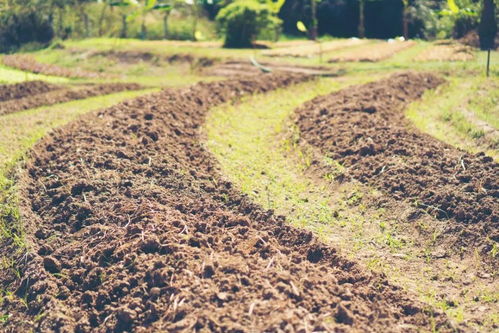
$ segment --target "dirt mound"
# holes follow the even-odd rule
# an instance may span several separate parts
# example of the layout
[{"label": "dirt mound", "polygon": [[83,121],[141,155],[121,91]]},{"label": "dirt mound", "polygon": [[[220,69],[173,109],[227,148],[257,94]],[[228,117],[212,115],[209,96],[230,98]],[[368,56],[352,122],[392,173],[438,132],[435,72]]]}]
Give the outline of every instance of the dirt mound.
[{"label": "dirt mound", "polygon": [[13,55],[7,55],[3,56],[3,63],[7,66],[15,68],[21,70],[38,74],[57,76],[72,78],[97,78],[103,76],[97,73],[91,72],[78,69],[72,69],[66,68],[51,64],[46,64],[38,62],[36,59],[28,55],[17,54]]},{"label": "dirt mound", "polygon": [[448,233],[457,239],[460,245],[483,245],[481,251],[490,251],[491,247],[487,240],[499,241],[499,234],[497,229],[499,205],[498,164],[483,154],[472,155],[456,149],[412,128],[404,116],[403,109],[407,104],[421,96],[425,90],[435,88],[443,81],[431,74],[404,73],[373,83],[351,88],[315,99],[297,110],[297,120],[303,140],[319,148],[323,154],[336,160],[345,166],[347,175],[367,184],[373,185],[399,200],[406,200],[413,203],[426,212],[440,219],[449,219]]},{"label": "dirt mound", "polygon": [[421,61],[469,61],[474,59],[473,49],[467,46],[451,41],[439,41],[432,46],[426,49],[417,56],[414,60]]},{"label": "dirt mound", "polygon": [[[236,60],[231,60],[208,67],[202,71],[203,74],[213,76],[233,77],[258,75],[263,72],[256,66],[252,64],[250,60],[246,61]],[[298,74],[315,76],[332,77],[341,75],[342,71],[335,70],[329,67],[317,66],[312,66],[292,65],[269,62],[264,62],[259,64],[264,67],[264,70],[269,70],[273,72],[282,72]]]},{"label": "dirt mound", "polygon": [[116,61],[123,63],[127,63],[150,62],[156,62],[159,60],[158,56],[151,52],[141,51],[121,51],[109,50],[111,51],[106,51],[92,52],[92,56],[98,56],[110,58]]},{"label": "dirt mound", "polygon": [[[32,240],[33,251],[22,260],[22,278],[16,281],[18,294],[26,300],[27,307],[6,297],[3,307],[14,315],[3,328],[9,331],[35,327],[39,331],[113,332],[136,331],[208,331],[229,332],[367,330],[414,331],[434,325],[441,331],[451,331],[442,314],[425,312],[422,305],[391,285],[382,277],[362,270],[359,266],[337,255],[335,249],[320,243],[311,233],[287,226],[283,219],[254,205],[219,174],[214,161],[201,142],[200,129],[208,108],[244,95],[262,92],[302,81],[307,77],[273,74],[249,79],[199,84],[185,90],[170,90],[122,103],[57,131],[37,145],[27,166],[27,172],[22,186],[26,232]],[[1,271],[0,275],[5,282],[6,271]]]},{"label": "dirt mound", "polygon": [[42,81],[26,81],[28,82],[16,83],[17,84],[0,85],[0,102],[17,99],[23,98],[29,96],[45,93],[63,88],[58,85],[52,84]]},{"label": "dirt mound", "polygon": [[[476,48],[480,48],[480,42],[478,32],[474,30],[469,32],[464,36],[462,38],[458,39],[458,42],[465,45]],[[499,49],[499,35],[497,35],[495,39],[496,50],[498,47]]]},{"label": "dirt mound", "polygon": [[67,89],[63,89],[57,90],[17,99],[3,102],[0,102],[0,115],[16,112],[33,108],[61,103],[103,95],[124,91],[142,89],[143,87],[138,84],[132,83],[111,83],[107,84],[104,84]]}]

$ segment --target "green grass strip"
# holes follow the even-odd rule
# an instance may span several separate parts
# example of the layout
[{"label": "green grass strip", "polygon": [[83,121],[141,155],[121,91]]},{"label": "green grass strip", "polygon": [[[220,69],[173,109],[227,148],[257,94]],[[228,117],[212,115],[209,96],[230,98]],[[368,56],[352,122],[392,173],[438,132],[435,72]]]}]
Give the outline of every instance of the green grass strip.
[{"label": "green grass strip", "polygon": [[17,83],[26,81],[37,80],[42,80],[53,83],[63,83],[71,81],[67,78],[37,74],[26,72],[16,69],[4,66],[5,65],[0,65],[0,83],[8,84],[9,83]]},{"label": "green grass strip", "polygon": [[[411,104],[406,111],[407,116],[418,129],[454,146],[474,153],[483,151],[497,160],[499,156],[496,148],[499,144],[497,133],[489,138],[479,123],[484,123],[497,130],[499,123],[499,93],[496,88],[499,84],[499,79],[479,77],[470,78],[453,77],[448,79],[448,83],[433,91],[427,91],[421,100]],[[470,119],[470,115],[464,114],[465,110],[475,119]]]}]

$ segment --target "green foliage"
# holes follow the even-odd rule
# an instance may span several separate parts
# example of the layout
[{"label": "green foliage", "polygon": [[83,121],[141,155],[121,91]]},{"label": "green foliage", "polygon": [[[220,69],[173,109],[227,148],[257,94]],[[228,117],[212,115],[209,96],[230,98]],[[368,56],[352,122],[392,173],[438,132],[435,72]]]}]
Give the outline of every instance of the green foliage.
[{"label": "green foliage", "polygon": [[220,29],[225,35],[225,47],[240,48],[247,47],[251,47],[253,42],[262,31],[267,30],[278,30],[281,21],[277,18],[276,14],[268,4],[259,2],[252,0],[237,0],[221,10],[217,16],[216,19]]},{"label": "green foliage", "polygon": [[451,27],[450,35],[454,38],[461,38],[468,32],[476,28],[478,24],[478,19],[479,3],[474,2],[471,0],[460,0],[457,2],[454,0],[447,0],[447,8],[441,11],[440,13],[444,21],[447,21],[449,26]]},{"label": "green foliage", "polygon": [[24,44],[29,43],[43,46],[49,43],[54,36],[54,32],[47,16],[31,8],[11,7],[10,9],[0,11],[0,53],[15,51]]}]

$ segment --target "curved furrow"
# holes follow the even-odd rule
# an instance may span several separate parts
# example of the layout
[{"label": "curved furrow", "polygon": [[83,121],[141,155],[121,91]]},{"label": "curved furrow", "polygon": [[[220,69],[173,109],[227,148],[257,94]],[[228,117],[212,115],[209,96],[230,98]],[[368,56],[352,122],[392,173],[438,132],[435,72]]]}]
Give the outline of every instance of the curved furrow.
[{"label": "curved furrow", "polygon": [[453,330],[444,315],[427,309],[423,305],[392,285],[381,275],[371,273],[336,253],[335,249],[319,241],[312,233],[288,226],[284,219],[254,204],[221,175],[213,158],[202,146],[200,128],[210,107],[238,99],[243,95],[267,91],[304,81],[307,77],[273,74],[249,79],[200,84],[184,90],[169,90],[123,103],[84,118],[50,135],[33,150],[22,185],[24,219],[32,250],[27,255],[16,293],[25,300],[27,310],[10,298],[4,305],[16,315],[8,323],[7,329],[32,328],[41,331],[166,331],[197,330],[224,331],[320,331],[345,330],[382,331]]}]

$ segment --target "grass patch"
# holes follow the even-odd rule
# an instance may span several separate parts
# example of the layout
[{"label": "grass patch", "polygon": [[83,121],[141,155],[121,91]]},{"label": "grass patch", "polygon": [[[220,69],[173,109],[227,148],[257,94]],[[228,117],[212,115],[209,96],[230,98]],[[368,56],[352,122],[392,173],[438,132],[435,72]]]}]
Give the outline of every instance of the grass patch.
[{"label": "grass patch", "polygon": [[[109,58],[104,56],[89,56],[88,52],[83,51],[79,54],[75,55],[65,50],[44,50],[33,54],[38,62],[53,64],[67,68],[77,68],[92,72],[104,73],[110,76],[109,78],[100,78],[99,82],[107,81],[131,82],[141,84],[145,86],[186,86],[202,81],[212,81],[220,78],[199,75],[191,65],[187,63],[181,63],[169,64],[163,61],[152,62],[122,63],[116,62]],[[156,49],[153,53],[159,53]]]},{"label": "grass patch", "polygon": [[0,83],[16,83],[25,81],[36,80],[43,80],[48,82],[57,83],[62,83],[69,82],[69,79],[60,77],[50,76],[26,72],[19,70],[7,67],[3,65],[0,65]]},{"label": "grass patch", "polygon": [[287,215],[292,224],[304,227],[314,223],[328,223],[335,220],[334,211],[330,206],[330,198],[322,195],[320,191],[309,191],[314,186],[301,175],[310,160],[305,154],[300,155],[301,165],[292,162],[281,153],[276,154],[277,145],[275,137],[286,128],[288,119],[296,107],[318,95],[326,94],[345,85],[339,81],[328,79],[319,80],[272,92],[264,96],[246,97],[241,105],[228,105],[215,108],[208,117],[206,128],[208,137],[207,146],[217,157],[225,173],[238,184],[242,191],[265,208],[274,210],[279,214]]},{"label": "grass patch", "polygon": [[499,156],[497,149],[499,142],[497,132],[486,135],[488,131],[495,129],[497,131],[499,112],[498,104],[499,94],[493,87],[497,87],[499,80],[480,77],[471,78],[451,77],[446,85],[440,87],[436,90],[426,92],[421,100],[413,103],[407,108],[406,113],[408,117],[418,129],[431,135],[440,140],[473,153],[484,151],[497,160]]}]

